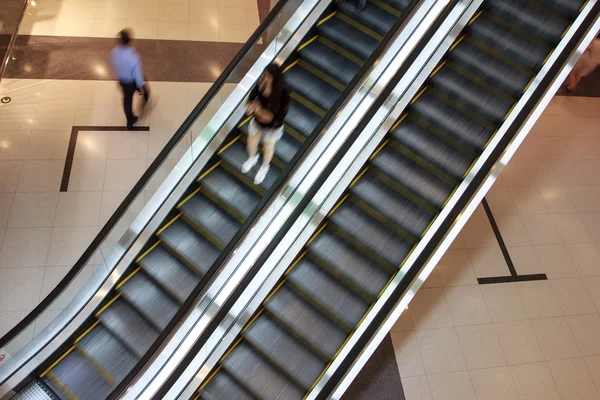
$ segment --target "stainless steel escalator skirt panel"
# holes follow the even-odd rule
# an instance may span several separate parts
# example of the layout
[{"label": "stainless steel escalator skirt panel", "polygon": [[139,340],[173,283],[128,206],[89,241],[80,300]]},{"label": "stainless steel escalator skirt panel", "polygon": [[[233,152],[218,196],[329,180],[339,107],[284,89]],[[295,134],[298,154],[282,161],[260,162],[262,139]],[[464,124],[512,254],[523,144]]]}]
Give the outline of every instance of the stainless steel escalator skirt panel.
[{"label": "stainless steel escalator skirt panel", "polygon": [[[61,346],[96,309],[106,295],[120,279],[128,267],[135,259],[147,241],[159,227],[165,217],[177,203],[187,188],[196,178],[244,114],[244,100],[266,66],[273,61],[282,62],[292,54],[304,36],[331,2],[331,0],[304,0],[277,35],[222,105],[188,150],[184,154],[156,192],[105,259],[105,268],[98,269],[84,287],[47,327],[29,343],[0,367],[0,396],[7,394]],[[246,238],[258,237],[259,232],[253,229]]]},{"label": "stainless steel escalator skirt panel", "polygon": [[[475,210],[495,181],[504,167],[510,160],[554,95],[564,81],[579,57],[595,37],[600,29],[600,14],[588,29],[584,38],[542,96],[500,158],[464,208],[434,252],[430,257],[420,273],[386,318],[384,322],[336,387],[330,399],[340,399],[370,357],[407,307],[412,299]],[[528,88],[504,122],[470,172],[458,188],[413,253],[407,260],[401,271],[387,288],[329,368],[322,380],[306,399],[314,399],[318,394],[318,389],[322,387],[354,345],[358,342],[365,329],[372,321],[384,303],[390,300],[390,296],[400,283],[407,270],[414,266],[414,262],[453,208],[456,207],[460,198],[508,130],[540,84],[583,22],[597,2],[597,0],[590,0],[585,6]]]},{"label": "stainless steel escalator skirt panel", "polygon": [[[347,112],[346,107],[340,114],[341,123],[335,121],[327,131],[326,135],[329,139],[317,144],[308,159],[304,161],[290,182],[299,181],[294,186],[299,188],[294,192],[283,190],[283,194],[290,193],[287,197],[280,200],[287,201],[288,207],[283,216],[274,222],[272,233],[277,233],[278,229],[314,182],[362,117],[379,94],[395,74],[421,38],[444,8],[447,3],[433,0],[424,2],[409,23],[413,28],[413,32],[409,35],[406,31],[399,35],[389,48],[388,57],[383,57],[381,61],[369,76],[364,80],[372,82],[372,90],[360,101],[351,100],[350,103],[358,103],[358,108],[347,122],[342,116]],[[229,325],[234,324],[240,329],[245,324],[241,320],[237,323],[239,315],[249,316],[245,306],[254,295],[245,291],[230,311],[225,321],[221,323],[209,341],[190,364],[174,385],[166,398],[184,397],[192,393],[209,371],[207,357],[214,361],[213,348],[221,342],[221,337],[230,330]],[[265,267],[260,273],[258,277],[252,280],[250,292],[259,287],[269,286],[263,284]],[[289,248],[289,244],[294,242],[295,238],[285,239],[278,249]],[[270,258],[282,257],[286,250],[282,251]],[[292,232],[299,233],[300,229],[292,228]],[[265,245],[270,241],[270,237],[265,237]],[[335,124],[339,125],[339,132],[334,129]],[[313,156],[318,157],[315,163]],[[378,68],[384,64],[386,68]],[[194,339],[199,334],[194,333]],[[255,261],[248,258],[246,261]],[[419,23],[415,24],[418,19]]]}]

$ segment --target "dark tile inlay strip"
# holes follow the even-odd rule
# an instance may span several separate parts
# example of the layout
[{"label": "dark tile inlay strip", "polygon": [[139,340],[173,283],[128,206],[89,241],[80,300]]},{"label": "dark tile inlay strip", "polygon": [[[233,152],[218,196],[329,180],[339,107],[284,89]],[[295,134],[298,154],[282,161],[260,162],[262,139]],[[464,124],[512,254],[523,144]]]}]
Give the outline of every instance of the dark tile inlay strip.
[{"label": "dark tile inlay strip", "polygon": [[482,202],[483,207],[490,222],[492,228],[501,250],[510,273],[510,276],[502,276],[494,277],[478,278],[478,284],[489,284],[526,281],[543,280],[547,280],[547,276],[544,274],[539,274],[519,275],[516,270],[500,231],[487,200],[484,198]]},{"label": "dark tile inlay strip", "polygon": [[[127,131],[127,127],[109,126],[73,126],[69,142],[68,149],[61,181],[60,192],[67,192],[70,178],[77,144],[78,134],[81,131]],[[149,131],[149,127],[133,127],[132,131]]]},{"label": "dark tile inlay strip", "polygon": [[[10,60],[5,71],[5,78],[38,79],[113,80],[107,60],[109,52],[116,44],[116,39],[107,38],[61,37],[23,35],[17,37]],[[135,39],[134,44],[143,59],[144,75],[151,81],[190,82],[214,82],[240,49],[243,44],[235,43]],[[257,51],[253,51],[249,58],[259,58],[263,45],[256,45]],[[230,81],[234,83],[240,80],[240,76],[233,76]]]}]

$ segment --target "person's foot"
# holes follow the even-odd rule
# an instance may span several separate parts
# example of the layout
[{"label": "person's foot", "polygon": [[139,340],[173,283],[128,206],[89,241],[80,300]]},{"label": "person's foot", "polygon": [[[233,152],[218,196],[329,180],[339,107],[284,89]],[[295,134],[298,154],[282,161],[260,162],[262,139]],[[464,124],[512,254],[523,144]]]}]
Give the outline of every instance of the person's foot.
[{"label": "person's foot", "polygon": [[269,170],[269,165],[263,165],[258,171],[255,177],[254,182],[256,185],[260,185],[264,180]]},{"label": "person's foot", "polygon": [[248,158],[246,162],[245,161],[242,167],[242,173],[247,173],[255,166],[258,161],[259,157],[258,155],[253,156],[255,157]]},{"label": "person's foot", "polygon": [[572,92],[576,89],[575,88],[574,86],[570,86],[570,85],[566,87],[566,89],[568,92]]},{"label": "person's foot", "polygon": [[127,128],[128,130],[132,130],[133,129],[133,125],[138,121],[138,117],[137,116],[133,116],[135,117],[131,121],[127,123]]}]

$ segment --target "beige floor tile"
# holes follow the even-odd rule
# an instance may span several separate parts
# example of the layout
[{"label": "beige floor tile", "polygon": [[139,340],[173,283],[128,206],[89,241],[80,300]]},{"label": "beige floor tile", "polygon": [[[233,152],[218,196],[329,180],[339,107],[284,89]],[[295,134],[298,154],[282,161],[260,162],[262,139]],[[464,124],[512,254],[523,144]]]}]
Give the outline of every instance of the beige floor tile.
[{"label": "beige floor tile", "polygon": [[466,223],[461,232],[461,236],[465,244],[466,248],[471,249],[495,247],[498,247],[498,243],[493,232],[489,219],[484,215],[473,215]]},{"label": "beige floor tile", "polygon": [[0,131],[0,160],[21,160],[26,158],[27,147],[30,139],[30,132],[14,131]]},{"label": "beige floor tile", "polygon": [[112,119],[115,107],[119,107],[112,104],[103,105],[105,104],[97,104],[95,105],[79,105],[76,110],[73,124],[76,126],[110,126],[112,122]]},{"label": "beige floor tile", "polygon": [[200,24],[204,24],[209,25],[218,26],[219,22],[219,7],[203,6],[190,6],[190,22]]},{"label": "beige floor tile", "polygon": [[539,214],[545,214],[547,211],[541,198],[535,186],[508,186],[507,189],[520,215]]},{"label": "beige floor tile", "polygon": [[8,224],[8,228],[39,228],[52,227],[54,223],[54,216],[56,211],[58,198],[58,193],[54,192],[46,193],[16,193],[10,211],[10,216]]},{"label": "beige floor tile", "polygon": [[471,262],[467,251],[462,249],[457,250],[448,250],[444,255],[438,264],[435,269],[439,275],[442,286],[452,286],[475,285],[477,284],[477,279],[473,270]]},{"label": "beige floor tile", "polygon": [[407,377],[425,375],[425,370],[423,364],[417,339],[414,331],[407,331],[405,332],[395,331],[390,333],[393,345],[399,373],[402,378]]},{"label": "beige floor tile", "polygon": [[527,160],[525,163],[534,184],[540,186],[556,186],[561,185],[561,181],[554,168],[551,160]]},{"label": "beige floor tile", "polygon": [[57,131],[47,131],[32,131],[29,140],[26,152],[25,159],[50,160],[64,160],[66,157],[69,142],[71,134],[71,130]]},{"label": "beige floor tile", "polygon": [[588,277],[582,279],[585,286],[598,312],[600,313],[600,277]]},{"label": "beige floor tile", "polygon": [[[102,200],[99,225],[104,225],[112,215],[113,213],[122,202],[129,191],[106,191],[102,193]],[[132,204],[124,217],[119,220],[117,224],[129,226],[140,212],[145,204],[144,196],[139,196]]]},{"label": "beige floor tile", "polygon": [[16,191],[22,168],[23,164],[23,161],[11,160],[0,160],[0,193],[11,193]]},{"label": "beige floor tile", "polygon": [[553,160],[574,160],[574,155],[568,147],[565,137],[540,137],[540,142],[543,148],[546,153],[547,158]]},{"label": "beige floor tile", "polygon": [[103,190],[106,167],[106,160],[74,160],[70,176],[68,188],[69,192],[86,192],[101,191]]},{"label": "beige floor tile", "polygon": [[164,3],[160,4],[159,17],[159,21],[180,22],[188,22],[190,15],[190,9],[189,5],[181,4],[169,4]]},{"label": "beige floor tile", "polygon": [[[159,21],[158,20],[158,11],[157,16],[155,20],[143,20],[129,17],[127,25],[133,32],[134,37],[142,39],[156,39],[159,37],[158,34]],[[153,4],[148,6],[154,6]]]},{"label": "beige floor tile", "polygon": [[[61,310],[69,304],[69,303],[85,285],[92,275],[94,271],[92,266],[90,265],[85,267],[71,283],[68,287],[48,308],[52,310]],[[54,266],[46,267],[41,292],[41,298],[46,297],[50,292],[70,270],[73,267],[72,266]]]},{"label": "beige floor tile", "polygon": [[597,313],[592,314],[580,315],[567,317],[568,324],[578,346],[580,351],[583,356],[591,356],[600,355],[600,318]]},{"label": "beige floor tile", "polygon": [[591,214],[586,214],[583,220],[584,225],[591,237],[595,242],[600,242],[600,213],[595,213]]},{"label": "beige floor tile", "polygon": [[444,290],[454,325],[458,326],[480,324],[492,322],[488,311],[479,285],[468,286],[446,287]]},{"label": "beige floor tile", "polygon": [[219,24],[230,25],[248,25],[247,11],[245,7],[243,8],[223,7],[219,7],[218,12]]},{"label": "beige floor tile", "polygon": [[14,105],[9,104],[0,106],[0,125],[0,131],[30,131],[34,124],[38,106],[35,104]]},{"label": "beige floor tile", "polygon": [[5,311],[16,311],[31,310],[38,304],[44,272],[44,267],[36,267],[34,268],[0,268],[0,310]]},{"label": "beige floor tile", "polygon": [[[50,106],[61,107],[65,109],[70,109],[77,104],[82,81],[76,80],[47,80],[45,81],[41,81],[40,90],[40,97],[39,102],[40,106]],[[39,110],[42,107],[38,107]]]},{"label": "beige floor tile", "polygon": [[108,191],[123,190],[130,190],[146,169],[146,160],[108,160],[106,168],[106,173],[104,181],[104,190]]},{"label": "beige floor tile", "polygon": [[495,216],[495,219],[506,246],[529,246],[531,243],[526,231],[519,215],[510,215],[508,216]]},{"label": "beige floor tile", "polygon": [[469,370],[502,366],[506,365],[506,361],[499,341],[495,330],[493,324],[480,325],[457,327],[457,332],[467,366]]},{"label": "beige floor tile", "polygon": [[33,128],[35,130],[70,130],[74,124],[75,110],[75,105],[71,106],[50,104],[40,104],[35,118],[35,122]]},{"label": "beige floor tile", "polygon": [[600,396],[587,369],[585,362],[582,358],[572,358],[574,359],[556,360],[548,362],[549,367],[559,392],[563,399],[576,400],[595,400],[600,399]]},{"label": "beige floor tile", "polygon": [[530,321],[525,320],[521,321],[517,321],[498,323],[494,325],[504,354],[509,365],[518,364],[522,364],[540,362],[545,360],[544,356]]},{"label": "beige floor tile", "polygon": [[572,116],[551,116],[552,120],[554,124],[554,129],[562,136],[583,136],[583,132],[578,123],[577,124],[578,119]]},{"label": "beige floor tile", "polygon": [[415,329],[425,329],[449,327],[453,326],[452,319],[442,288],[427,288],[419,290],[410,304],[410,309],[411,315]]},{"label": "beige floor tile", "polygon": [[62,16],[57,19],[53,34],[56,36],[83,37],[89,37],[92,35],[95,18],[67,17]]},{"label": "beige floor tile", "polygon": [[428,381],[426,376],[419,377],[407,377],[402,379],[402,385],[406,399],[407,400],[433,400],[429,386]]},{"label": "beige floor tile", "polygon": [[596,245],[592,243],[585,243],[581,244],[570,244],[566,245],[567,250],[578,272],[581,277],[600,276],[600,253]]},{"label": "beige floor tile", "polygon": [[189,32],[189,39],[198,41],[219,42],[219,24],[194,23],[190,23]]},{"label": "beige floor tile", "polygon": [[555,279],[550,281],[550,283],[564,315],[576,315],[594,313],[595,309],[593,304],[585,289],[585,286],[580,278],[571,278],[567,279]]},{"label": "beige floor tile", "polygon": [[521,400],[561,400],[549,368],[546,362],[540,362],[540,363],[510,366],[511,374],[516,388]]},{"label": "beige floor tile", "polygon": [[594,382],[597,388],[600,388],[600,355],[598,355],[594,356],[584,357],[586,364]]},{"label": "beige floor tile", "polygon": [[470,371],[471,378],[478,400],[519,400],[519,398],[510,371],[508,367],[496,367],[498,368],[493,368]]},{"label": "beige floor tile", "polygon": [[100,1],[99,4],[96,15],[97,19],[101,18],[108,19],[125,19],[128,17],[130,6],[129,1]]},{"label": "beige floor tile", "polygon": [[596,159],[591,160],[582,160],[578,161],[580,167],[583,171],[589,183],[595,185],[600,185],[600,176],[596,173],[600,168],[600,160]]},{"label": "beige floor tile", "polygon": [[494,216],[513,215],[517,215],[518,212],[511,198],[507,188],[502,186],[493,186],[486,195],[486,199]]},{"label": "beige floor tile", "polygon": [[423,362],[427,374],[439,374],[451,372],[464,371],[467,369],[455,328],[441,328],[443,329],[419,330],[416,333]]},{"label": "beige floor tile", "polygon": [[102,192],[68,192],[64,193],[60,193],[54,226],[61,227],[90,226],[97,226],[99,221],[100,209],[102,196]]},{"label": "beige floor tile", "polygon": [[568,278],[579,276],[568,253],[565,246],[561,245],[550,245],[548,246],[536,246],[535,249],[544,271],[549,279]]},{"label": "beige floor tile", "polygon": [[188,102],[188,84],[184,82],[152,82],[152,91],[153,101],[155,105],[178,106],[185,106]]},{"label": "beige floor tile", "polygon": [[248,39],[251,33],[247,24],[245,25],[239,25],[219,24],[219,38],[220,42],[224,42],[245,43]]},{"label": "beige floor tile", "polygon": [[565,189],[574,205],[577,212],[582,213],[600,213],[600,199],[597,198],[597,191],[596,187],[587,185],[580,185],[578,186],[567,186]]},{"label": "beige floor tile", "polygon": [[580,167],[580,162],[573,160],[553,160],[552,163],[554,170],[557,174],[560,180],[561,184],[566,186],[579,185],[583,185],[590,184],[584,172]]},{"label": "beige floor tile", "polygon": [[19,323],[22,319],[26,317],[28,312],[26,311],[0,311],[0,335],[4,336],[9,331]]},{"label": "beige floor tile", "polygon": [[[206,6],[217,7],[221,4],[219,0],[190,0],[191,7],[192,6]],[[234,6],[238,6],[239,2],[235,1],[233,2]]]},{"label": "beige floor tile", "polygon": [[545,272],[533,246],[522,246],[520,247],[509,247],[508,250],[510,257],[515,267],[515,269],[519,275],[536,274],[541,274]]},{"label": "beige floor tile", "polygon": [[519,282],[515,284],[516,286],[526,311],[530,318],[534,319],[541,318],[557,317],[562,315],[562,311],[549,282],[545,281],[532,281],[530,282]]},{"label": "beige floor tile", "polygon": [[171,106],[161,105],[152,110],[150,129],[151,132],[175,132],[189,115],[185,107],[181,106]]},{"label": "beige floor tile", "polygon": [[568,147],[575,159],[582,160],[597,159],[598,155],[588,139],[584,137],[569,137],[566,141]]},{"label": "beige floor tile", "polygon": [[537,189],[549,214],[562,213],[574,213],[576,210],[566,190],[561,186],[538,186]]},{"label": "beige floor tile", "polygon": [[21,228],[17,229],[6,229],[0,252],[0,268],[44,266],[46,261],[52,228]]},{"label": "beige floor tile", "polygon": [[414,326],[412,320],[412,319],[409,307],[402,312],[402,313],[398,320],[395,324],[392,329],[394,330],[401,331],[407,331],[414,330]]},{"label": "beige floor tile", "polygon": [[124,17],[116,18],[95,18],[94,24],[91,36],[94,37],[112,38],[116,36],[123,29],[127,26],[127,19],[126,12]]},{"label": "beige floor tile", "polygon": [[64,161],[60,160],[29,160],[24,162],[21,172],[17,189],[18,192],[59,192],[60,184],[64,167]]},{"label": "beige floor tile", "polygon": [[75,160],[106,160],[108,155],[108,151],[110,139],[110,133],[102,131],[82,131],[78,133],[77,144],[74,157]]},{"label": "beige floor tile", "polygon": [[[14,193],[0,193],[0,229],[3,229],[7,227],[11,210],[13,203],[14,197]],[[0,240],[0,246],[1,244],[1,238]]]},{"label": "beige floor tile", "polygon": [[435,268],[429,275],[423,283],[422,288],[441,288],[442,284],[437,270]]},{"label": "beige floor tile", "polygon": [[148,4],[142,1],[136,1],[130,3],[129,10],[129,19],[132,20],[133,19],[141,21],[158,21],[160,12],[160,5],[158,2],[155,4]]},{"label": "beige floor tile", "polygon": [[577,119],[577,123],[582,129],[587,137],[600,137],[600,118],[596,117],[581,117]]},{"label": "beige floor tile", "polygon": [[108,160],[146,160],[148,153],[148,148],[149,134],[146,132],[124,131],[115,131],[110,133],[110,137],[108,155]]},{"label": "beige floor tile", "polygon": [[479,278],[505,276],[509,274],[509,270],[504,257],[499,247],[491,248],[469,249],[468,251],[475,275]]},{"label": "beige floor tile", "polygon": [[432,396],[434,400],[476,400],[477,398],[473,388],[470,376],[468,372],[456,372],[447,374],[433,375],[428,376],[428,379]]},{"label": "beige floor tile", "polygon": [[73,265],[79,258],[97,234],[98,229],[95,225],[94,227],[80,227],[54,228],[52,231],[52,236],[48,253],[47,266],[56,266]]},{"label": "beige floor tile", "polygon": [[581,355],[577,345],[568,325],[567,320],[563,317],[550,318],[533,320],[531,322],[537,338],[546,360],[553,360],[577,357]]},{"label": "beige floor tile", "polygon": [[99,4],[99,1],[95,0],[79,0],[77,1],[69,1],[65,4],[61,10],[61,15],[66,17],[83,18],[96,18]]},{"label": "beige floor tile", "polygon": [[581,243],[590,243],[592,240],[581,220],[579,214],[552,214],[553,221],[562,239],[564,244]]},{"label": "beige floor tile", "polygon": [[466,247],[464,241],[462,237],[462,232],[455,237],[455,238],[452,243],[449,247],[448,250],[455,250],[462,249],[466,249]]},{"label": "beige floor tile", "polygon": [[503,284],[482,285],[481,290],[483,294],[488,311],[493,322],[515,321],[529,319],[520,297],[515,284],[513,283],[501,283]]},{"label": "beige floor tile", "polygon": [[189,22],[164,20],[159,20],[158,26],[157,37],[158,39],[169,40],[189,40]]},{"label": "beige floor tile", "polygon": [[511,160],[511,162],[505,166],[501,173],[502,178],[505,184],[509,186],[530,186],[534,184],[529,174],[529,172],[526,166],[522,161],[518,160]]}]

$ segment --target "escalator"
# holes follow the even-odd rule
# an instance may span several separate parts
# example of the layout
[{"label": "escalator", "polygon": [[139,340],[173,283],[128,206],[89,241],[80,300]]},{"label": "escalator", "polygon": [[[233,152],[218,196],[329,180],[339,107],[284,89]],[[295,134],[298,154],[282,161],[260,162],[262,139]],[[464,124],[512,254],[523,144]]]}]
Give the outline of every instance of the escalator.
[{"label": "escalator", "polygon": [[312,390],[353,332],[420,241],[536,76],[584,5],[585,0],[486,0],[393,126],[335,206],[198,390],[194,398],[208,400],[249,399],[303,399]]},{"label": "escalator", "polygon": [[145,247],[95,313],[65,345],[63,349],[41,366],[38,372],[38,381],[59,397],[65,399],[105,399],[140,361],[194,290],[208,281],[207,277],[219,266],[218,259],[289,163],[301,149],[303,143],[319,133],[314,130],[319,123],[409,4],[409,0],[370,0],[362,12],[349,2],[332,5],[322,16],[283,66],[285,79],[291,91],[291,101],[285,123],[285,133],[277,145],[274,159],[266,179],[258,186],[252,182],[258,166],[245,175],[240,171],[246,158],[245,141],[249,119],[242,120],[221,147]]}]

